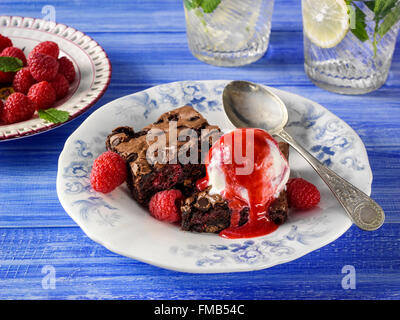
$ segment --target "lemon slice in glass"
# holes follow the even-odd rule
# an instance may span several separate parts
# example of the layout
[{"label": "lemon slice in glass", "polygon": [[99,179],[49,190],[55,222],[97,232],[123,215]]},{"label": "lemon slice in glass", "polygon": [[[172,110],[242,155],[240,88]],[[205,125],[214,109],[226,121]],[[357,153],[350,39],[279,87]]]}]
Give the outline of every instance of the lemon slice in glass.
[{"label": "lemon slice in glass", "polygon": [[334,47],[340,43],[346,35],[349,29],[350,25],[349,8],[344,0],[303,0],[302,4],[303,20],[303,27],[306,35],[316,46],[323,48],[330,48]]}]

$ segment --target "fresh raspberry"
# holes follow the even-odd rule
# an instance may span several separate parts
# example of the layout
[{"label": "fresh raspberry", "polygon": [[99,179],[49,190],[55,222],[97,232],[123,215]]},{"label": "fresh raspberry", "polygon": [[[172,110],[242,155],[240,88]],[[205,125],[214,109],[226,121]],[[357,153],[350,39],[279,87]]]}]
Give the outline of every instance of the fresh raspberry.
[{"label": "fresh raspberry", "polygon": [[11,83],[13,82],[13,78],[15,74],[14,72],[4,72],[0,71],[0,83]]},{"label": "fresh raspberry", "polygon": [[71,83],[75,80],[76,74],[76,72],[73,63],[65,56],[59,59],[58,58],[59,66],[59,73],[63,74],[67,80]]},{"label": "fresh raspberry", "polygon": [[90,181],[93,189],[99,192],[106,193],[110,192],[120,185],[126,180],[127,172],[126,164],[123,158],[116,153],[108,151],[100,155],[94,162],[91,173],[90,177]]},{"label": "fresh raspberry", "polygon": [[28,63],[32,76],[39,82],[42,81],[53,81],[57,74],[58,74],[59,64],[57,60],[54,57],[40,53],[34,53],[28,57]]},{"label": "fresh raspberry", "polygon": [[287,187],[287,191],[289,206],[293,208],[300,209],[309,209],[317,206],[320,201],[320,193],[318,189],[311,183],[301,178],[294,178],[288,180]]},{"label": "fresh raspberry", "polygon": [[55,79],[51,82],[50,83],[54,89],[56,93],[57,100],[59,100],[67,96],[69,89],[69,83],[66,79],[62,74],[58,74]]},{"label": "fresh raspberry", "polygon": [[184,198],[180,190],[173,189],[161,191],[155,194],[151,199],[149,203],[149,210],[152,216],[159,220],[169,222],[171,223],[181,221],[181,213],[180,208],[183,198]]},{"label": "fresh raspberry", "polygon": [[30,72],[29,68],[24,68],[19,71],[16,74],[13,81],[13,87],[16,92],[20,92],[26,94],[27,94],[31,86],[33,86],[36,82],[34,78],[32,76]]},{"label": "fresh raspberry", "polygon": [[52,106],[56,101],[56,93],[54,89],[51,84],[46,81],[43,81],[33,85],[29,90],[28,92],[28,96],[34,104],[36,109],[37,110],[42,109],[46,109]]},{"label": "fresh raspberry", "polygon": [[2,51],[1,56],[6,57],[12,57],[20,59],[23,63],[23,67],[27,65],[27,61],[26,57],[24,53],[21,49],[14,47],[8,47]]},{"label": "fresh raspberry", "polygon": [[181,177],[183,173],[182,167],[178,164],[172,164],[162,167],[162,169],[156,175],[153,181],[153,185],[156,189],[160,190],[169,189],[173,187],[179,180]]},{"label": "fresh raspberry", "polygon": [[2,51],[6,48],[14,46],[13,45],[12,41],[7,37],[0,35],[0,51]]},{"label": "fresh raspberry", "polygon": [[43,42],[34,47],[30,53],[29,52],[29,57],[35,53],[40,53],[48,55],[53,57],[56,59],[58,59],[59,53],[59,47],[57,44],[57,43],[50,41],[46,41],[44,42]]},{"label": "fresh raspberry", "polygon": [[1,117],[2,121],[9,124],[18,122],[30,119],[33,115],[35,111],[34,105],[30,99],[25,95],[21,93],[12,93],[8,98],[4,106],[1,111]]}]

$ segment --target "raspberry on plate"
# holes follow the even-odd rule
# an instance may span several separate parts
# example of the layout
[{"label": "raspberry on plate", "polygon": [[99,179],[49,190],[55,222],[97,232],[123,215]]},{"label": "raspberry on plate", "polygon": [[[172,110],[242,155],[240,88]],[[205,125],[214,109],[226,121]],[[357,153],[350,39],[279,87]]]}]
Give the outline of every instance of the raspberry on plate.
[{"label": "raspberry on plate", "polygon": [[91,173],[90,177],[90,181],[93,189],[99,192],[108,193],[112,191],[120,185],[126,180],[127,172],[126,164],[124,159],[116,153],[111,151],[107,151],[100,155],[94,162]]},{"label": "raspberry on plate", "polygon": [[155,194],[151,199],[149,203],[149,210],[152,216],[161,221],[170,222],[170,223],[179,222],[181,219],[181,209],[180,211],[181,204],[184,198],[180,190],[172,189],[168,190],[161,191]]},{"label": "raspberry on plate", "polygon": [[28,64],[33,78],[39,82],[42,81],[52,81],[56,77],[58,73],[59,65],[58,60],[53,57],[45,54],[39,53],[34,53],[28,57]]},{"label": "raspberry on plate", "polygon": [[32,51],[30,52],[29,56],[33,55],[35,53],[40,53],[48,55],[53,57],[56,59],[58,59],[59,53],[59,47],[57,44],[57,43],[50,41],[47,41],[43,42],[34,47]]},{"label": "raspberry on plate", "polygon": [[76,72],[73,63],[65,56],[58,59],[59,65],[59,73],[63,74],[67,80],[71,83],[73,82],[76,76]]},{"label": "raspberry on plate", "polygon": [[32,76],[30,72],[29,68],[24,68],[19,71],[16,74],[13,81],[13,88],[16,92],[20,92],[26,94],[28,94],[29,89],[36,83],[35,79]]},{"label": "raspberry on plate", "polygon": [[6,101],[5,105],[1,108],[0,112],[0,116],[2,121],[8,124],[14,123],[27,120],[33,116],[35,109],[34,105],[30,99],[26,95],[17,92],[10,95]]},{"label": "raspberry on plate", "polygon": [[69,83],[65,77],[61,74],[59,73],[54,80],[50,82],[56,93],[57,100],[59,100],[67,96],[69,89]]},{"label": "raspberry on plate", "polygon": [[0,51],[2,51],[6,48],[14,46],[13,45],[12,41],[8,37],[2,36],[0,33]]},{"label": "raspberry on plate", "polygon": [[21,49],[14,47],[9,47],[7,48],[6,48],[2,51],[1,56],[6,57],[12,57],[20,59],[23,63],[23,67],[27,65],[27,61],[26,57],[24,53]]},{"label": "raspberry on plate", "polygon": [[289,206],[293,208],[300,209],[309,209],[317,206],[320,201],[320,193],[318,189],[311,183],[301,178],[291,178],[287,183],[287,191]]},{"label": "raspberry on plate", "polygon": [[50,83],[46,81],[43,81],[33,85],[29,90],[28,92],[28,96],[34,104],[36,109],[37,110],[42,109],[46,109],[50,107],[55,103],[56,99],[56,93],[54,89]]}]

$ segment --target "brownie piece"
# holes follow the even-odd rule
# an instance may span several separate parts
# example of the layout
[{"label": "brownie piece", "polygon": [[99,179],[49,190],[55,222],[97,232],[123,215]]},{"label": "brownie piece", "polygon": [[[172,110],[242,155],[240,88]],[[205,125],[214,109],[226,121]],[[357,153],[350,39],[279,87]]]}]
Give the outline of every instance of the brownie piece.
[{"label": "brownie piece", "polygon": [[[118,127],[107,137],[106,146],[108,150],[118,153],[126,160],[128,169],[127,183],[134,199],[146,208],[150,199],[158,191],[175,188],[181,190],[186,197],[194,192],[196,180],[205,176],[205,167],[201,160],[206,154],[200,150],[208,150],[221,135],[220,128],[210,125],[204,117],[190,106],[184,106],[161,115],[157,121],[136,132],[130,127]],[[183,155],[189,156],[194,154],[194,158],[191,157],[189,163],[182,163],[181,159]],[[165,144],[161,144],[162,148],[158,147],[161,141],[160,137],[163,132]],[[147,153],[154,148],[153,156],[149,158]],[[175,135],[171,140],[172,145],[170,145],[170,135]],[[180,142],[178,137],[186,138]]]},{"label": "brownie piece", "polygon": [[[181,229],[188,231],[218,233],[230,226],[232,212],[227,203],[220,195],[217,194],[209,195],[210,186],[206,190],[194,192],[190,197],[186,198],[181,207],[182,217]],[[286,190],[283,190],[275,201],[271,205],[268,213],[271,220],[278,225],[282,224],[287,220],[288,212],[288,204]],[[239,226],[245,224],[248,220],[249,208],[244,208],[240,213]],[[283,142],[279,142],[279,147],[283,155],[288,159],[289,153],[289,145]]]},{"label": "brownie piece", "polygon": [[[230,226],[231,218],[231,210],[228,206],[228,204],[220,195],[216,194],[210,195],[209,192],[210,186],[205,190],[200,192],[196,192],[191,196],[185,199],[185,200],[181,207],[182,216],[181,229],[187,231],[218,233]],[[245,208],[240,215],[239,225],[243,225],[248,219],[248,208]]]}]

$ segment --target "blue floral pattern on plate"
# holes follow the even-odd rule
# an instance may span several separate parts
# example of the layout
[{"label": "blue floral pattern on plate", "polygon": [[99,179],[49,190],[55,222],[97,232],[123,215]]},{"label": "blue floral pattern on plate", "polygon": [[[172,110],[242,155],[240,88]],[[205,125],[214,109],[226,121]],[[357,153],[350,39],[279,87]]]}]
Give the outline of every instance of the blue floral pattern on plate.
[{"label": "blue floral pattern on plate", "polygon": [[[59,198],[66,211],[91,238],[117,253],[166,268],[188,272],[230,272],[255,270],[290,261],[333,241],[350,227],[351,223],[338,204],[310,167],[304,163],[294,151],[290,156],[292,173],[306,176],[321,189],[322,198],[320,207],[310,212],[292,214],[288,222],[269,235],[252,239],[228,240],[215,235],[184,232],[177,227],[156,221],[130,198],[128,189],[124,185],[106,196],[92,190],[90,184],[90,172],[94,159],[105,150],[105,140],[108,133],[117,126],[126,125],[139,129],[156,120],[162,113],[186,104],[191,105],[205,116],[210,123],[219,125],[222,129],[231,128],[230,124],[223,112],[221,94],[228,81],[186,81],[161,85],[115,100],[93,113],[69,138],[60,157],[57,184]],[[366,192],[370,192],[372,176],[364,146],[355,132],[345,123],[317,103],[284,91],[273,89],[288,106],[289,116],[288,130],[321,161],[349,179]]]}]

